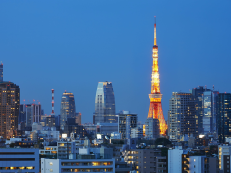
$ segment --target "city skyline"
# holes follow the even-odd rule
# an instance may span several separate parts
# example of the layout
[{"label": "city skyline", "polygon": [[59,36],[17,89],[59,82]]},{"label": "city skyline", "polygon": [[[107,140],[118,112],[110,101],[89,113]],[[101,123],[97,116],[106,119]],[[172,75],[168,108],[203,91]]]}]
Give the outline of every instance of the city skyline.
[{"label": "city skyline", "polygon": [[[75,94],[76,111],[82,113],[82,122],[92,122],[92,116],[94,109],[95,92],[98,82],[111,81],[115,92],[116,112],[120,110],[128,110],[139,115],[138,120],[144,122],[148,114],[150,85],[150,78],[152,59],[153,25],[153,17],[157,15],[158,33],[159,59],[163,112],[166,120],[171,92],[187,91],[198,86],[206,86],[211,89],[213,85],[219,92],[231,92],[231,84],[229,80],[229,45],[230,35],[228,35],[230,26],[229,20],[231,16],[228,12],[231,2],[216,3],[212,2],[208,3],[204,2],[196,3],[190,1],[179,3],[182,8],[174,9],[177,5],[172,2],[154,2],[150,1],[144,2],[133,1],[133,7],[129,13],[125,10],[130,6],[130,2],[124,2],[124,7],[112,2],[108,2],[103,6],[94,2],[87,8],[80,9],[80,5],[87,5],[84,3],[71,1],[75,4],[61,3],[52,8],[53,4],[48,2],[45,7],[33,2],[27,5],[18,2],[8,7],[9,3],[1,1],[0,14],[2,23],[0,37],[0,56],[4,66],[4,81],[12,81],[21,88],[21,105],[24,100],[39,100],[46,114],[51,114],[51,88],[55,89],[55,115],[59,114],[62,93],[66,90]],[[116,14],[118,8],[122,14]],[[92,9],[95,16],[89,14]],[[33,8],[27,9],[30,4]],[[161,12],[160,6],[165,9]],[[111,7],[106,9],[106,4]],[[138,9],[142,14],[137,14]],[[18,71],[17,76],[14,71]],[[63,12],[59,13],[61,8]],[[89,20],[88,24],[84,23]]]}]

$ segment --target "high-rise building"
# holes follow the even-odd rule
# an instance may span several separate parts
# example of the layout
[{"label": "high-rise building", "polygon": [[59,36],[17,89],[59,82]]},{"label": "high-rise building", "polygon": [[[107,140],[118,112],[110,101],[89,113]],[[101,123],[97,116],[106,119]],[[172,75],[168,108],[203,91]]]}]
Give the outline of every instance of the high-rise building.
[{"label": "high-rise building", "polygon": [[151,94],[149,94],[150,101],[150,105],[149,109],[148,118],[158,119],[159,120],[160,134],[162,135],[166,135],[167,125],[163,115],[162,107],[161,103],[162,95],[160,91],[160,81],[159,76],[158,57],[158,48],[156,40],[156,22],[154,25],[154,38],[153,55],[152,54],[153,61],[151,83]]},{"label": "high-rise building", "polygon": [[60,115],[60,129],[64,130],[64,126],[67,120],[67,118],[75,118],[76,113],[75,104],[74,95],[75,94],[71,93],[65,91],[62,96],[61,102]]},{"label": "high-rise building", "polygon": [[0,82],[3,82],[3,63],[1,63],[0,66]]},{"label": "high-rise building", "polygon": [[193,88],[192,91],[192,95],[193,95],[196,102],[196,112],[198,119],[198,132],[199,134],[203,134],[203,93],[206,91],[210,91],[210,89],[207,89],[202,86],[197,87],[199,88]]},{"label": "high-rise building", "polygon": [[217,99],[217,118],[218,136],[220,144],[225,142],[225,138],[231,136],[231,93],[219,93]]},{"label": "high-rise building", "polygon": [[217,101],[218,92],[216,91],[212,91],[208,90],[210,91],[204,91],[202,98],[203,98],[202,104],[203,112],[203,134],[213,133],[217,133],[216,121],[216,117]]},{"label": "high-rise building", "polygon": [[169,139],[172,141],[178,142],[182,140],[186,137],[187,138],[191,136],[196,137],[197,137],[198,133],[198,119],[196,115],[195,102],[193,95],[190,93],[181,93],[173,92],[171,97],[169,101],[168,123],[168,131]]},{"label": "high-rise building", "polygon": [[35,123],[40,123],[41,119],[41,105],[39,104],[27,104],[25,105],[26,115],[26,127],[32,127],[32,125],[35,121]]},{"label": "high-rise building", "polygon": [[12,138],[17,136],[18,120],[19,113],[20,99],[20,87],[15,84],[11,82],[1,82],[0,85],[0,136],[3,136],[3,138]]},{"label": "high-rise building", "polygon": [[145,137],[148,139],[155,139],[159,138],[160,132],[159,124],[159,120],[154,118],[148,118],[145,123]]},{"label": "high-rise building", "polygon": [[118,117],[118,130],[120,134],[121,132],[122,138],[123,139],[130,139],[131,137],[131,130],[132,128],[136,128],[137,126],[138,119],[137,114],[132,114],[128,111],[123,111],[123,113],[120,113]]},{"label": "high-rise building", "polygon": [[111,82],[99,82],[98,85],[96,93],[95,102],[95,112],[93,116],[93,124],[102,123],[115,123],[117,122],[117,118],[115,115],[115,101],[113,88]]}]

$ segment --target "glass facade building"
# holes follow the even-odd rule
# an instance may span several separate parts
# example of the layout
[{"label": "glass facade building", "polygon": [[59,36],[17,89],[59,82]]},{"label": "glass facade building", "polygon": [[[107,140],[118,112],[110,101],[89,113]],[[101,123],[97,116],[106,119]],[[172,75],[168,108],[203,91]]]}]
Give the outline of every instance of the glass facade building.
[{"label": "glass facade building", "polygon": [[198,132],[199,134],[203,134],[203,115],[204,117],[203,112],[203,93],[206,91],[210,91],[210,90],[203,87],[204,86],[200,86],[197,88],[193,88],[192,91],[192,95],[193,95],[196,102],[196,112],[198,119]]},{"label": "glass facade building", "polygon": [[203,94],[203,133],[205,134],[212,133],[216,133],[217,131],[216,122],[216,118],[217,100],[218,92],[216,91],[205,91]]},{"label": "glass facade building", "polygon": [[93,118],[93,122],[94,124],[101,123],[115,123],[117,122],[117,118],[115,115],[115,101],[113,88],[111,82],[99,82],[98,85],[96,93],[95,102],[95,112]]},{"label": "glass facade building", "polygon": [[76,113],[75,104],[74,95],[75,94],[71,93],[65,91],[62,96],[61,100],[60,117],[60,129],[64,130],[64,127],[66,123],[68,117],[69,118],[75,118]]},{"label": "glass facade building", "polygon": [[217,120],[218,134],[219,142],[224,143],[225,141],[225,137],[230,137],[231,135],[231,93],[219,93],[217,99]]},{"label": "glass facade building", "polygon": [[168,123],[168,131],[169,139],[176,142],[183,141],[185,140],[192,135],[195,138],[198,134],[198,119],[195,108],[196,104],[194,97],[191,93],[181,93],[173,92],[171,97],[169,101]]}]

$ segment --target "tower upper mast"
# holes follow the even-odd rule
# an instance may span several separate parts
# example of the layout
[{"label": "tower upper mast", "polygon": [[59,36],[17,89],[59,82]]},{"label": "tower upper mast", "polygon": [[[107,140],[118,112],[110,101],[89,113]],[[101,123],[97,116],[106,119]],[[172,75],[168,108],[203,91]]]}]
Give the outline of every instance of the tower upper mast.
[{"label": "tower upper mast", "polygon": [[157,46],[156,35],[156,16],[154,16],[155,23],[154,24],[154,46]]}]

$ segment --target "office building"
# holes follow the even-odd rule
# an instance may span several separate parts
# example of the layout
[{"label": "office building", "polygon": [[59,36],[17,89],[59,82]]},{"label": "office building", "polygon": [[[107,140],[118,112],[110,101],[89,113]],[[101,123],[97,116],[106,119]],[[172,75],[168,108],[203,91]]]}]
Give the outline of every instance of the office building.
[{"label": "office building", "polygon": [[50,127],[55,127],[56,126],[55,121],[55,116],[54,115],[50,115],[50,116],[45,118],[45,126]]},{"label": "office building", "polygon": [[25,105],[26,114],[26,127],[32,127],[32,124],[35,123],[40,123],[41,119],[41,105],[39,104],[27,104],[22,106],[24,107]]},{"label": "office building", "polygon": [[138,126],[136,127],[131,129],[131,138],[136,138],[140,139],[143,138],[143,128]]},{"label": "office building", "polygon": [[19,111],[18,123],[26,122],[26,106],[22,104],[20,104]]},{"label": "office building", "polygon": [[161,151],[157,149],[129,149],[131,150],[126,150],[124,154],[124,161],[128,163],[127,164],[132,165],[133,169],[134,170],[140,173],[148,172],[152,172],[159,173],[157,172],[167,173],[167,163],[166,156],[161,156]]},{"label": "office building", "polygon": [[95,102],[95,111],[93,117],[93,124],[102,123],[117,123],[117,119],[115,115],[115,100],[113,88],[111,82],[99,82],[98,85],[96,93]]},{"label": "office building", "polygon": [[115,159],[67,159],[69,160],[61,159],[48,159],[42,158],[41,161],[41,172],[44,173],[57,172],[57,173],[76,172],[100,172],[98,173],[108,172],[115,173]]},{"label": "office building", "polygon": [[193,95],[189,93],[181,93],[173,92],[171,97],[169,101],[168,123],[168,131],[169,139],[172,141],[178,142],[183,140],[183,141],[190,136],[197,137],[198,133],[198,118],[196,114],[195,103],[196,105]]},{"label": "office building", "polygon": [[3,82],[3,63],[1,61],[0,68],[0,82]]},{"label": "office building", "polygon": [[231,135],[231,93],[219,93],[217,99],[217,120],[218,134],[218,138],[220,143],[224,143],[226,137],[230,137]]},{"label": "office building", "polygon": [[1,83],[0,84],[0,136],[3,136],[3,138],[12,138],[17,136],[18,120],[19,113],[20,99],[20,87],[15,84],[11,82],[3,82]]},{"label": "office building", "polygon": [[208,90],[210,91],[204,91],[202,98],[203,99],[202,103],[203,113],[203,134],[213,133],[217,133],[216,121],[217,101],[218,92],[216,91],[212,91]]},{"label": "office building", "polygon": [[38,173],[39,171],[39,149],[32,149],[28,148],[24,149],[20,148],[7,148],[9,149],[3,148],[5,149],[0,149],[0,172],[5,172],[3,173],[10,172],[14,172],[12,173],[19,172],[31,172]]},{"label": "office building", "polygon": [[76,113],[75,104],[74,95],[75,94],[71,93],[65,91],[62,96],[61,102],[60,115],[60,129],[64,130],[64,126],[67,120],[67,118],[75,118]]},{"label": "office building", "polygon": [[145,123],[145,138],[150,139],[155,139],[159,138],[160,134],[159,121],[158,119],[152,118],[147,118],[146,122]]},{"label": "office building", "polygon": [[118,132],[121,133],[122,137],[122,139],[130,139],[131,137],[131,130],[132,128],[136,128],[137,126],[138,119],[137,114],[132,114],[128,111],[125,111],[121,112],[118,116]]},{"label": "office building", "polygon": [[203,134],[203,94],[205,91],[209,91],[211,90],[203,87],[204,86],[200,86],[197,88],[193,88],[192,91],[192,95],[194,96],[196,108],[196,115],[198,118],[198,132],[199,134]]}]

